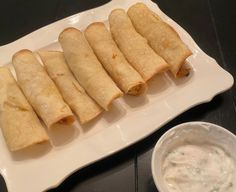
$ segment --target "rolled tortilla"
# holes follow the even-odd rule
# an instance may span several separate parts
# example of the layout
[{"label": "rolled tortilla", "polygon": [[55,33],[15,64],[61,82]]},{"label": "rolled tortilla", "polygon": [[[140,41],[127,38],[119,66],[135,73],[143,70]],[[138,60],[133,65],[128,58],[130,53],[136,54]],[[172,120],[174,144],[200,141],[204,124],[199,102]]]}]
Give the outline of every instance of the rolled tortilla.
[{"label": "rolled tortilla", "polygon": [[161,57],[156,54],[148,44],[146,39],[136,32],[129,18],[126,13],[123,9],[117,9],[112,11],[109,17],[110,28],[112,35],[118,46],[131,65],[139,72],[145,81],[149,80],[151,78],[156,74],[166,70],[169,66]]},{"label": "rolled tortilla", "polygon": [[74,28],[67,28],[61,33],[59,37],[59,41],[61,45],[64,52],[65,57],[70,68],[79,82],[91,97],[101,106],[106,110],[108,110],[109,106],[113,100],[123,95],[120,90],[113,81],[108,75],[95,55],[82,33],[78,30]]},{"label": "rolled tortilla", "polygon": [[176,31],[169,25],[162,20],[158,15],[150,10],[145,4],[141,3],[137,3],[129,8],[128,14],[133,24],[138,32],[147,39],[150,46],[162,57],[167,61],[167,63],[171,65],[170,69],[172,73],[175,77],[186,75],[188,72],[188,70],[182,68],[182,66],[187,57],[193,53],[189,49],[183,42],[180,38]]},{"label": "rolled tortilla", "polygon": [[110,33],[102,22],[97,22],[89,25],[85,31],[85,36],[96,55],[102,64],[109,74],[120,88],[122,90],[126,93],[132,95],[140,95],[144,91],[146,86],[144,81],[140,75],[127,61],[117,46],[112,37]]},{"label": "rolled tortilla", "polygon": [[58,123],[69,124],[73,123],[75,119],[70,109],[63,99],[52,80],[51,80],[41,64],[38,61],[31,51],[27,50],[21,50],[14,55],[12,60],[15,69],[18,82],[26,97],[36,112],[42,119],[47,126],[49,128]]},{"label": "rolled tortilla", "polygon": [[42,51],[38,52],[50,77],[54,82],[60,91],[64,99],[68,104],[72,110],[76,113],[80,120],[81,124],[83,124],[91,120],[97,116],[102,112],[102,108],[92,99],[87,95],[84,89],[80,86],[78,82],[75,78],[72,73],[69,69],[66,63],[64,56],[62,52],[54,51]]},{"label": "rolled tortilla", "polygon": [[8,69],[4,67],[0,67],[0,124],[2,132],[8,147],[10,151],[17,151],[23,149],[32,145],[46,141],[48,141],[48,137],[45,130],[41,124],[37,116],[23,94],[17,84],[14,78],[11,73]]}]

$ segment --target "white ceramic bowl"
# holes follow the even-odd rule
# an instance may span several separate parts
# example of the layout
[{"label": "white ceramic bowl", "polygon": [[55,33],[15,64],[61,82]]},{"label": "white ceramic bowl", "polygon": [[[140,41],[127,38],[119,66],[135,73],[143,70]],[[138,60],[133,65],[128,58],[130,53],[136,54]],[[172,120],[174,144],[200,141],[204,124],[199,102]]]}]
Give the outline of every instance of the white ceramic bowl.
[{"label": "white ceramic bowl", "polygon": [[232,158],[236,159],[236,136],[232,133],[224,128],[217,125],[205,122],[187,122],[189,123],[184,123],[176,126],[171,129],[164,134],[158,141],[154,149],[152,156],[152,160],[151,164],[152,168],[152,173],[155,184],[159,191],[160,192],[169,192],[163,178],[162,167],[163,162],[166,155],[169,151],[173,149],[176,145],[186,141],[195,144],[208,143],[219,146],[225,150]]}]

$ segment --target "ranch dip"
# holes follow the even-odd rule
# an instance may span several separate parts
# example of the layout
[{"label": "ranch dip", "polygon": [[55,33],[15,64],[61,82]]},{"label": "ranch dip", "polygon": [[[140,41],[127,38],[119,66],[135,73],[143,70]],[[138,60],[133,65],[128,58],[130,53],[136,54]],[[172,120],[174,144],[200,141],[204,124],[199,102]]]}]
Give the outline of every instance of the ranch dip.
[{"label": "ranch dip", "polygon": [[179,146],[178,146],[169,152],[164,159],[162,170],[163,171],[164,181],[169,191],[170,192],[236,192],[236,163],[234,159],[220,147],[210,144],[203,144],[199,145],[191,144],[184,144]]}]

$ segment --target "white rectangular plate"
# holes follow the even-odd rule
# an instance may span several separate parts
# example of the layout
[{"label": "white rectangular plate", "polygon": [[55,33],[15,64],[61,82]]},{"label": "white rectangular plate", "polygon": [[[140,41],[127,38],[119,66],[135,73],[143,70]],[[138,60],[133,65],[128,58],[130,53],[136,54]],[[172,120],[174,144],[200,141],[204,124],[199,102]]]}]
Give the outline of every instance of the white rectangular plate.
[{"label": "white rectangular plate", "polygon": [[[57,186],[71,173],[127,147],[149,135],[180,114],[192,107],[202,103],[210,101],[214,96],[230,88],[233,84],[233,77],[219,66],[216,61],[205,54],[196,44],[187,32],[186,32],[177,24],[163,13],[158,6],[149,0],[140,0],[159,15],[177,31],[182,39],[189,47],[194,54],[186,60],[192,68],[191,76],[179,80],[175,80],[167,74],[157,76],[149,84],[149,89],[146,96],[135,97],[127,96],[116,101],[111,111],[105,113],[99,118],[85,126],[80,126],[77,122],[73,127],[60,128],[55,132],[50,134],[52,138],[52,146],[48,144],[43,144],[32,148],[20,153],[11,154],[8,150],[0,132],[0,171],[5,179],[9,192],[39,192]],[[127,9],[131,5],[137,2],[137,0],[113,0],[106,5],[77,14],[54,23],[38,30],[10,44],[0,47],[0,65],[8,65],[12,70],[11,61],[12,55],[17,51],[24,48],[30,49],[34,51],[40,49],[60,49],[57,39],[59,34],[64,28],[72,26],[83,30],[90,23],[96,21],[103,21],[107,24],[107,19],[110,12],[116,8],[122,8]]]}]

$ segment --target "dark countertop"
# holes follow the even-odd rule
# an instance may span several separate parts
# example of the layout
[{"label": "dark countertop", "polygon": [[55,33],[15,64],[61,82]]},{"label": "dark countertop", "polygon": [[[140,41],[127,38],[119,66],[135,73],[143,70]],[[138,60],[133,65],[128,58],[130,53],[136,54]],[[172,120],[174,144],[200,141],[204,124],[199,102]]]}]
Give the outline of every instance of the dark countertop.
[{"label": "dark countertop", "polygon": [[[206,121],[222,125],[236,134],[236,115],[235,108],[236,90],[235,85],[231,90],[217,96],[209,103],[200,105],[189,110],[178,117],[147,138],[128,148],[105,159],[83,169],[75,173],[69,177],[57,188],[49,191],[52,192],[116,192],[151,192],[157,191],[152,178],[151,171],[151,156],[154,145],[163,133],[173,126],[183,122],[196,120],[201,121]],[[193,38],[202,49],[209,55],[216,59],[220,65],[234,76],[236,75],[236,4],[234,0],[225,1],[221,0],[180,0],[176,1],[170,0],[154,0],[164,12],[184,28]],[[0,11],[0,46],[8,43],[37,29],[55,21],[79,12],[88,9],[101,5],[109,1],[107,0],[49,0],[10,0],[1,2]],[[2,178],[0,181],[0,192],[7,192]]]}]

